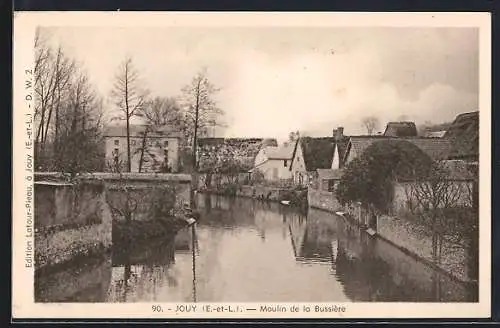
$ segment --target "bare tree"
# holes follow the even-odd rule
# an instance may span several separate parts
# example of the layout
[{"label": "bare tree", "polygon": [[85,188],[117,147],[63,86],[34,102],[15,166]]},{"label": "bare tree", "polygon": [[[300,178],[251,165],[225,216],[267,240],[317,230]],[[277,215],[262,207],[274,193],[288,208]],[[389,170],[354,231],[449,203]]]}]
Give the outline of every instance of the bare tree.
[{"label": "bare tree", "polygon": [[92,171],[102,166],[100,160],[102,155],[101,151],[102,133],[102,100],[91,86],[86,73],[79,73],[69,85],[67,102],[62,106],[59,120],[60,122],[60,129],[56,145],[54,156],[56,160],[55,167],[59,170],[65,170],[74,173],[82,171]]},{"label": "bare tree", "polygon": [[139,133],[142,137],[141,146],[135,150],[134,155],[139,154],[139,172],[142,172],[143,164],[147,161],[153,160],[153,166],[161,166],[162,171],[169,171],[168,163],[166,163],[166,158],[164,158],[163,163],[155,157],[158,157],[152,150],[148,141],[148,135],[153,132],[168,126],[182,130],[184,127],[180,106],[175,98],[171,97],[156,97],[145,102],[143,108],[135,115],[142,117],[146,123],[145,129]]},{"label": "bare tree", "polygon": [[201,69],[192,80],[190,84],[186,85],[182,90],[184,98],[184,105],[186,128],[187,139],[192,142],[192,148],[193,168],[196,172],[198,165],[196,157],[197,145],[197,140],[200,134],[205,129],[211,126],[221,125],[220,118],[224,113],[221,109],[217,107],[214,96],[220,89],[216,88],[208,79],[206,69]]},{"label": "bare tree", "polygon": [[100,156],[102,101],[90,84],[87,75],[77,63],[66,55],[62,47],[54,48],[50,47],[46,41],[46,35],[38,28],[35,39],[35,116],[36,133],[35,140],[35,153],[37,164],[37,169],[53,169],[64,172],[76,173],[80,171],[91,171],[101,169]]},{"label": "bare tree", "polygon": [[450,179],[450,171],[444,164],[435,162],[428,176],[424,177],[416,177],[415,182],[410,185],[409,196],[415,201],[416,205],[415,213],[423,219],[423,223],[430,228],[432,235],[432,253],[436,262],[440,264],[443,242],[443,240],[457,244],[461,242],[464,237],[464,231],[459,231],[458,233],[451,228],[453,224],[450,220],[447,210],[458,207],[464,197],[463,193],[467,190],[463,185]]},{"label": "bare tree", "polygon": [[160,128],[168,125],[172,126],[181,127],[182,123],[182,115],[180,106],[175,98],[171,97],[155,97],[155,98],[146,102],[141,111],[140,114],[146,121],[148,125],[152,126],[155,128]]},{"label": "bare tree", "polygon": [[129,173],[131,169],[130,130],[130,119],[135,116],[142,110],[147,97],[148,92],[141,85],[139,73],[133,64],[132,58],[127,57],[120,65],[115,76],[115,80],[111,94],[111,96],[115,103],[116,108],[119,114],[113,118],[126,121],[127,156],[127,169]]},{"label": "bare tree", "polygon": [[366,116],[368,117],[364,117],[361,121],[363,127],[366,128],[368,134],[371,135],[373,134],[375,130],[379,129],[380,125],[380,121],[377,117],[373,116]]},{"label": "bare tree", "polygon": [[76,74],[76,63],[65,55],[63,50],[60,46],[55,50],[48,46],[44,34],[38,28],[35,35],[35,110],[34,117],[36,126],[35,137],[35,155],[37,158],[46,156],[45,151],[46,145],[52,136],[55,140],[55,145],[57,146],[60,124],[59,120],[62,103],[66,100],[68,87],[72,76]]}]

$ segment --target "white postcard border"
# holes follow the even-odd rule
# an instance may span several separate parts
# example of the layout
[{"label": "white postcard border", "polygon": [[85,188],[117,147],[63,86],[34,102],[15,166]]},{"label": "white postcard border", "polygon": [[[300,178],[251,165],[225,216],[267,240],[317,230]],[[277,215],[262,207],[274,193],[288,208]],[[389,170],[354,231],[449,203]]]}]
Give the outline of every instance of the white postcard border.
[{"label": "white postcard border", "polygon": [[[487,13],[271,13],[218,13],[104,12],[15,12],[13,23],[13,191],[12,299],[13,318],[189,318],[193,319],[212,318],[324,318],[454,318],[489,317],[491,309],[491,205],[490,201],[491,183],[491,140],[491,16]],[[229,306],[233,309],[257,308],[263,305],[278,305],[286,308],[287,312],[263,313],[258,311],[175,313],[164,310],[184,304],[160,304],[164,312],[153,312],[151,303],[77,303],[34,303],[34,269],[26,266],[27,243],[34,240],[29,235],[27,218],[28,206],[33,211],[33,202],[27,206],[27,195],[32,184],[33,173],[29,169],[29,156],[33,156],[32,148],[28,147],[28,114],[32,113],[29,95],[33,96],[32,91],[26,89],[29,71],[33,69],[33,44],[35,28],[39,26],[148,26],[152,27],[185,26],[308,26],[325,27],[329,26],[452,27],[478,27],[480,32],[480,196],[480,242],[479,303],[473,303],[293,303],[220,303],[221,306]],[[296,306],[300,308],[317,305],[345,307],[345,312],[290,311]],[[209,303],[196,303],[200,309]]]}]

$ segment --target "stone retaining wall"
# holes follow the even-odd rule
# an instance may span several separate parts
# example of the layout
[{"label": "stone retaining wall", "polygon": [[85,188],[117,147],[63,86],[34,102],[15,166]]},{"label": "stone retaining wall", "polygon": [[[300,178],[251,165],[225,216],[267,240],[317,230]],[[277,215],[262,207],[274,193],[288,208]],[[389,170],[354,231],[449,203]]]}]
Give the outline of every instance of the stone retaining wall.
[{"label": "stone retaining wall", "polygon": [[317,190],[313,188],[308,188],[308,203],[310,207],[325,210],[331,212],[340,211],[341,207],[335,196],[333,192],[330,192],[321,190]]},{"label": "stone retaining wall", "polygon": [[[384,239],[406,250],[431,263],[433,262],[432,249],[432,237],[419,231],[420,227],[413,223],[405,219],[399,219],[394,217],[384,216],[378,217],[377,228],[377,234]],[[451,274],[462,281],[467,281],[471,280],[467,266],[468,261],[466,249],[443,241],[442,256],[441,262],[437,266],[443,270]]]},{"label": "stone retaining wall", "polygon": [[106,202],[103,184],[78,184],[80,185],[41,183],[36,182],[35,190],[35,270],[47,266],[60,264],[78,257],[94,253],[100,253],[111,247],[112,241],[112,217],[110,209]]}]

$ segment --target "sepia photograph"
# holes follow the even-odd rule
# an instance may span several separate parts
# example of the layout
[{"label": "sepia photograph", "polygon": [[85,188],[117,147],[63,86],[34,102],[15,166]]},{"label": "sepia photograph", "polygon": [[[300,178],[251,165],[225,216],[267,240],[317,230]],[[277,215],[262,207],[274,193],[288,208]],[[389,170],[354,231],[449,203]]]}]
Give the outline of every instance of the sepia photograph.
[{"label": "sepia photograph", "polygon": [[136,316],[312,317],[373,317],[376,310],[389,316],[394,312],[433,317],[489,314],[490,262],[490,133],[489,54],[480,47],[489,46],[489,16],[471,14],[469,22],[465,17],[400,14],[370,18],[361,15],[293,14],[270,14],[80,13],[20,13],[14,20],[14,48],[25,47],[14,53],[14,130],[17,182],[14,200],[13,286],[28,289],[14,296],[14,310],[34,316],[58,315],[86,316],[90,305],[95,316]]}]

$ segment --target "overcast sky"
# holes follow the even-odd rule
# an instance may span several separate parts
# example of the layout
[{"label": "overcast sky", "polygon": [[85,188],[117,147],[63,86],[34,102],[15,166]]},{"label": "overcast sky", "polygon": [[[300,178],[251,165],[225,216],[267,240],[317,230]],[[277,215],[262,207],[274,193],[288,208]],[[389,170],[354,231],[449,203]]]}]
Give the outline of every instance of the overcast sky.
[{"label": "overcast sky", "polygon": [[291,130],[301,130],[316,136],[330,135],[333,128],[343,125],[347,134],[362,134],[361,117],[374,114],[382,121],[381,131],[388,120],[396,120],[403,115],[417,123],[429,120],[437,123],[451,120],[459,113],[478,110],[479,67],[478,50],[478,29],[466,28],[261,28],[252,27],[244,28],[113,28],[66,27],[45,29],[50,33],[52,42],[61,44],[70,55],[81,61],[97,90],[105,97],[109,95],[116,68],[127,54],[131,56],[145,84],[155,96],[178,96],[182,88],[202,66],[207,66],[210,80],[222,89],[217,98],[219,106],[225,111],[228,128],[223,132],[226,137],[275,137],[283,140]]}]

